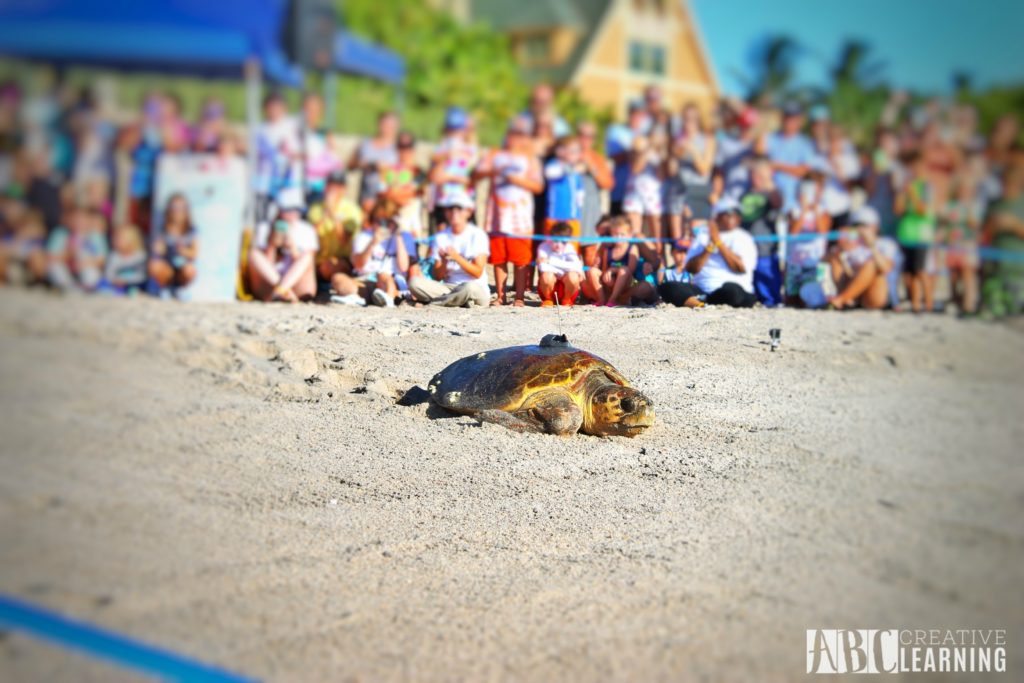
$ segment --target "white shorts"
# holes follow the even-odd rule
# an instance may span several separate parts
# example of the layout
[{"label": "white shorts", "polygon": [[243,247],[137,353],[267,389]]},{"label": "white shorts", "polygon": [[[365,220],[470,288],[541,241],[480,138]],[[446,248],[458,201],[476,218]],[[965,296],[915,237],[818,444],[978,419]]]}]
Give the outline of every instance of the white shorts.
[{"label": "white shorts", "polygon": [[623,212],[647,215],[661,215],[663,210],[663,194],[660,184],[646,183],[631,183],[627,190],[623,200]]}]

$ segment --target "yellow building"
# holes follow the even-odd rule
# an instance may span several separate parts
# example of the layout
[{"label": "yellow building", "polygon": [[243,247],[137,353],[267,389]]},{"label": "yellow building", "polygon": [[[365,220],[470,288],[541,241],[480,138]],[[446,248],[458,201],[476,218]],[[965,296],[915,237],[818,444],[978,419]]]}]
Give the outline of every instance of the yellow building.
[{"label": "yellow building", "polygon": [[483,22],[508,35],[517,58],[529,82],[548,82],[559,88],[575,88],[583,99],[598,107],[611,106],[618,116],[623,116],[630,100],[639,99],[646,85],[659,84],[670,109],[677,110],[686,102],[695,101],[706,111],[718,95],[718,86],[693,14],[685,0],[439,0],[440,4],[463,19]]}]

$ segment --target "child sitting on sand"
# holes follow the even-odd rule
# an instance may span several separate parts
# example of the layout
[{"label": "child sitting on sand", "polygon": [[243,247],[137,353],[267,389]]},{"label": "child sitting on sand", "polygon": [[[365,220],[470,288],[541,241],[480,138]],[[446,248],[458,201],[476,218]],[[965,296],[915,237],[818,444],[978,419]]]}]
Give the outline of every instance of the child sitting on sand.
[{"label": "child sitting on sand", "polygon": [[575,244],[567,240],[573,233],[573,227],[566,222],[559,222],[551,227],[551,236],[555,238],[546,240],[539,246],[536,261],[539,272],[538,291],[542,300],[541,307],[554,306],[553,298],[556,294],[560,305],[572,306],[578,295],[583,277],[583,264],[577,252]]},{"label": "child sitting on sand", "polygon": [[147,275],[147,255],[141,230],[133,225],[123,225],[115,231],[112,238],[113,249],[107,260],[103,291],[116,294],[135,294],[145,286]]},{"label": "child sitting on sand", "polygon": [[629,241],[632,232],[628,218],[620,216],[613,218],[610,232],[615,241],[604,245],[601,254],[601,266],[598,274],[600,286],[596,292],[595,305],[612,307],[622,303],[627,303],[639,258],[635,245]]}]

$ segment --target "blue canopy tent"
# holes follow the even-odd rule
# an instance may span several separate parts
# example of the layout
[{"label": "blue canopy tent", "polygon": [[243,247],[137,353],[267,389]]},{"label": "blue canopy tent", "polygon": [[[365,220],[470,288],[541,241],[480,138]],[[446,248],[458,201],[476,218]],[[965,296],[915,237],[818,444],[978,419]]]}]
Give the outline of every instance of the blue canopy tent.
[{"label": "blue canopy tent", "polygon": [[293,86],[302,85],[302,71],[288,63],[279,45],[282,25],[286,18],[287,0],[163,0],[159,2],[140,2],[127,0],[0,0],[0,55],[42,60],[58,64],[82,64],[134,70],[149,70],[193,75],[239,77],[245,63],[256,61],[269,79]]},{"label": "blue canopy tent", "polygon": [[395,53],[372,43],[349,32],[342,30],[336,34],[334,46],[335,66],[343,72],[359,75],[394,84],[400,84],[405,78],[405,64],[403,59]]},{"label": "blue canopy tent", "polygon": [[[247,85],[247,118],[250,131],[255,131],[259,122],[260,89],[263,76],[284,85],[301,86],[303,78],[301,69],[289,63],[279,45],[288,6],[287,0],[162,0],[158,2],[127,0],[0,0],[0,55],[60,65],[83,65],[212,77],[244,77]],[[249,172],[253,178],[256,166],[255,145],[249,145]],[[247,223],[254,224],[255,202],[251,196],[247,209]]]}]

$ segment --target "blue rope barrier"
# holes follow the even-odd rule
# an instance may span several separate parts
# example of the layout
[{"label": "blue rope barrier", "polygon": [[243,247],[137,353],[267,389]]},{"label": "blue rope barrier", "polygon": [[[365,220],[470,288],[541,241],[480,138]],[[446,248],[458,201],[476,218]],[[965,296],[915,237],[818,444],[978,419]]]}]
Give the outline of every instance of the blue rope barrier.
[{"label": "blue rope barrier", "polygon": [[61,615],[0,593],[0,623],[10,628],[27,632],[40,638],[108,660],[124,667],[174,680],[216,683],[247,683],[253,680],[120,635],[84,622],[73,620]]},{"label": "blue rope barrier", "polygon": [[[508,238],[538,241],[570,242],[588,245],[593,244],[620,243],[624,242],[632,244],[667,243],[676,242],[671,238],[633,237],[624,239],[607,236],[574,237],[570,236],[548,236],[535,234],[533,235],[502,235]],[[798,233],[790,235],[753,235],[754,242],[765,243],[795,242],[810,241],[824,238],[830,241],[835,241],[842,235],[841,231],[832,231],[824,233]],[[979,255],[983,260],[1024,263],[1024,253],[1016,252],[989,247],[977,247]],[[966,251],[966,248],[954,245],[932,244],[927,246],[947,252]],[[415,240],[417,244],[430,244],[436,239],[436,235]]]}]

